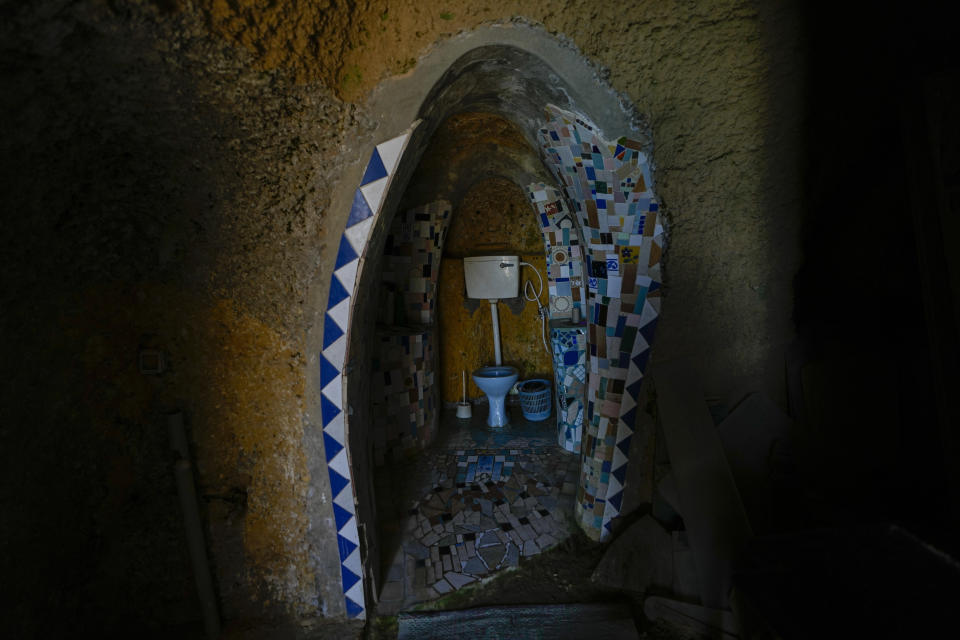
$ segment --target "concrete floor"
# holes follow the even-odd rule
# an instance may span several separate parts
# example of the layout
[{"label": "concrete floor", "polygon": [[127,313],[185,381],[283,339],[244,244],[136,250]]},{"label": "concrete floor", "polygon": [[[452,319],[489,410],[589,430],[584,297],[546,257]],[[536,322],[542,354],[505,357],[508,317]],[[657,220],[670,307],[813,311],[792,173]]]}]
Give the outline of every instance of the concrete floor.
[{"label": "concrete floor", "polygon": [[376,479],[377,505],[383,551],[384,570],[377,614],[389,615],[481,581],[520,562],[520,558],[536,555],[568,537],[575,530],[572,518],[578,472],[579,455],[570,454],[557,445],[555,415],[536,423],[524,419],[520,407],[508,407],[510,426],[494,429],[486,426],[487,406],[479,405],[470,420],[458,420],[452,410],[442,412],[437,438],[432,446],[415,457],[379,468]]}]

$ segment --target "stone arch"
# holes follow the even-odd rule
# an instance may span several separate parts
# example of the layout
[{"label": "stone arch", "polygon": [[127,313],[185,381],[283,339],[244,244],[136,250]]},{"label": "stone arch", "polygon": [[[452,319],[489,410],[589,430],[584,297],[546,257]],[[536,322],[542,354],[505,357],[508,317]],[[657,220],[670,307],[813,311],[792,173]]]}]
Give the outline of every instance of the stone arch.
[{"label": "stone arch", "polygon": [[[592,294],[589,311],[591,369],[587,416],[602,416],[585,427],[593,463],[584,467],[578,499],[579,522],[594,538],[604,538],[620,507],[602,495],[598,512],[598,490],[622,489],[622,477],[615,474],[626,465],[636,394],[622,416],[620,399],[632,383],[638,389],[642,365],[628,354],[615,375],[601,375],[601,368],[609,374],[615,358],[603,354],[604,366],[600,368],[597,346],[607,347],[607,334],[617,342],[632,313],[602,303],[599,286],[599,260],[620,246],[638,247],[646,228],[610,232],[612,220],[627,217],[636,228],[636,213],[610,209],[610,219],[597,217],[597,198],[589,195],[590,184],[570,181],[580,165],[569,152],[572,145],[588,143],[591,167],[604,172],[639,163],[655,209],[651,178],[643,149],[649,137],[636,130],[621,98],[605,86],[585,59],[544,32],[524,27],[481,30],[454,42],[448,47],[461,52],[438,74],[439,54],[421,62],[420,80],[432,76],[429,92],[388,82],[371,101],[374,113],[387,108],[392,91],[400,104],[386,120],[396,122],[419,99],[412,126],[374,146],[359,184],[352,194],[349,217],[337,251],[323,323],[319,375],[324,455],[329,474],[345,608],[349,617],[365,617],[377,550],[369,454],[364,444],[370,419],[365,400],[370,390],[363,363],[369,360],[366,337],[372,324],[369,313],[376,262],[401,197],[434,131],[444,118],[464,110],[498,113],[518,126],[535,150],[539,148],[545,168],[565,195],[588,244],[586,255]],[[607,130],[626,132],[641,141],[613,145],[602,139],[601,128],[582,113],[600,117]],[[542,175],[531,174],[529,191],[534,209],[541,215]],[[635,245],[607,241],[612,232],[638,239]],[[662,237],[662,226],[651,223],[648,238]],[[607,184],[584,171],[584,180]],[[649,311],[642,300],[636,318]],[[611,185],[611,205],[617,198]]]}]

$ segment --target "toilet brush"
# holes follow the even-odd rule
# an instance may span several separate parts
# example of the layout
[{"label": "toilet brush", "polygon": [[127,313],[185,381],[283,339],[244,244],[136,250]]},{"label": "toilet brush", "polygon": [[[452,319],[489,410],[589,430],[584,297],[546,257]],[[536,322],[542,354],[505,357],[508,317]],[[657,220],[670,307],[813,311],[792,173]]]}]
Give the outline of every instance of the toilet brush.
[{"label": "toilet brush", "polygon": [[467,400],[466,387],[466,373],[464,369],[462,372],[462,401],[458,403],[457,408],[456,417],[462,419],[469,419],[472,415],[472,408],[470,404]]}]

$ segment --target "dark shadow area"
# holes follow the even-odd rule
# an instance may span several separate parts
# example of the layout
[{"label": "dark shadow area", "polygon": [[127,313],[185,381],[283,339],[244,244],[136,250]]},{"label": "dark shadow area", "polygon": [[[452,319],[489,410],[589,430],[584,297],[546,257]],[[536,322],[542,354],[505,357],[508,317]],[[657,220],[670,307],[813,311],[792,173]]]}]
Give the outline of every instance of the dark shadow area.
[{"label": "dark shadow area", "polygon": [[734,579],[745,621],[762,620],[784,638],[832,637],[847,634],[880,637],[899,635],[925,636],[950,623],[950,596],[960,585],[958,558],[957,412],[954,392],[958,388],[957,275],[952,256],[960,254],[960,235],[956,234],[958,149],[956,88],[960,82],[960,67],[949,15],[929,7],[857,7],[817,2],[804,4],[806,68],[803,264],[795,279],[795,319],[798,340],[787,360],[790,408],[801,442],[803,487],[795,494],[790,528],[756,538],[747,546]]},{"label": "dark shadow area", "polygon": [[[56,38],[6,41],[0,66],[0,133],[3,231],[0,243],[0,329],[4,343],[0,397],[0,470],[0,539],[4,551],[0,566],[0,635],[7,637],[193,637],[202,627],[175,483],[159,376],[144,376],[138,369],[138,351],[156,346],[161,300],[147,298],[147,283],[182,286],[190,259],[205,253],[206,171],[227,158],[198,143],[218,116],[193,95],[190,75],[172,70],[151,54],[152,46],[132,36],[125,40],[63,15]],[[213,510],[243,512],[246,492],[210,498]],[[224,544],[240,541],[224,528]]]},{"label": "dark shadow area", "polygon": [[925,156],[936,142],[957,144],[957,140],[917,139],[934,135],[927,120],[922,88],[926,79],[941,72],[958,73],[957,54],[948,35],[946,15],[922,12],[841,10],[834,6],[829,13],[818,3],[807,10],[807,91],[804,262],[795,280],[795,320],[802,347],[795,357],[800,385],[790,400],[802,423],[817,465],[816,488],[831,520],[857,522],[891,518],[934,529],[956,524],[956,488],[948,481],[957,462],[953,433],[945,432],[941,390],[956,388],[956,379],[943,379],[950,372],[937,366],[938,359],[957,361],[955,322],[952,339],[946,343],[929,321],[930,307],[952,297],[950,290],[927,284],[942,281],[935,259],[918,253],[960,251],[959,237],[922,238],[945,212],[925,205],[938,183]]}]

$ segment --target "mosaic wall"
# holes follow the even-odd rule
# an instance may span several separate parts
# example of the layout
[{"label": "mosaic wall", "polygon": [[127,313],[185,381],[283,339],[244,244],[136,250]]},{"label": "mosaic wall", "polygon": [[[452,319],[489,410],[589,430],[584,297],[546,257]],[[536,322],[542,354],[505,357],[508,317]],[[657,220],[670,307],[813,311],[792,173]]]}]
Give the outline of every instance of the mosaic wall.
[{"label": "mosaic wall", "polygon": [[559,191],[555,188],[541,183],[533,183],[526,188],[536,211],[545,246],[549,295],[549,314],[551,319],[570,318],[574,308],[578,308],[581,318],[585,317],[586,302],[582,248],[582,241],[575,214],[570,211]]},{"label": "mosaic wall", "polygon": [[622,137],[614,144],[603,139],[598,129],[585,118],[551,106],[547,108],[548,122],[538,135],[546,164],[552,169],[573,207],[584,237],[587,279],[588,363],[587,405],[581,449],[582,468],[577,500],[577,518],[588,535],[601,540],[611,533],[611,520],[620,513],[630,442],[634,428],[637,400],[660,308],[660,260],[664,237],[647,158],[639,143]]},{"label": "mosaic wall", "polygon": [[575,453],[581,453],[582,427],[585,404],[587,375],[586,368],[586,328],[577,326],[556,326],[551,329],[551,338],[556,386],[558,444],[566,450]]},{"label": "mosaic wall", "polygon": [[385,242],[381,276],[380,298],[378,307],[377,356],[373,364],[371,395],[373,414],[372,428],[374,464],[379,466],[391,459],[424,447],[430,443],[435,432],[437,396],[434,380],[436,367],[435,338],[431,327],[435,320],[436,289],[440,271],[441,254],[451,212],[450,204],[444,200],[396,213]]},{"label": "mosaic wall", "polygon": [[434,309],[441,254],[451,211],[450,203],[442,200],[396,214],[386,241],[382,274],[382,294],[378,320],[387,325],[400,325],[410,323],[428,325],[433,324],[435,317]]},{"label": "mosaic wall", "polygon": [[372,427],[374,463],[378,466],[405,454],[427,446],[435,435],[437,417],[436,410],[437,396],[434,384],[435,360],[432,329],[413,330],[396,327],[379,327],[377,333],[379,358],[373,363],[371,398],[373,406],[373,422]]},{"label": "mosaic wall", "polygon": [[400,136],[376,146],[368,163],[360,185],[355,192],[346,227],[341,238],[331,280],[323,333],[323,346],[320,358],[321,402],[324,448],[333,499],[333,508],[341,566],[341,580],[347,616],[364,619],[366,615],[362,561],[360,555],[355,492],[347,450],[347,419],[344,410],[345,368],[348,334],[356,291],[357,273],[365,251],[374,222],[379,215],[383,200],[410,135],[410,129]]}]

